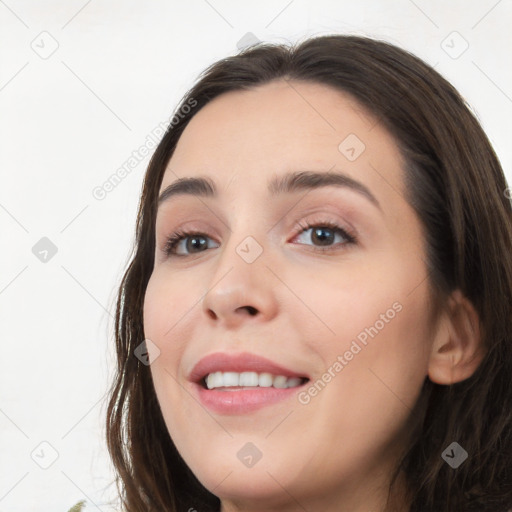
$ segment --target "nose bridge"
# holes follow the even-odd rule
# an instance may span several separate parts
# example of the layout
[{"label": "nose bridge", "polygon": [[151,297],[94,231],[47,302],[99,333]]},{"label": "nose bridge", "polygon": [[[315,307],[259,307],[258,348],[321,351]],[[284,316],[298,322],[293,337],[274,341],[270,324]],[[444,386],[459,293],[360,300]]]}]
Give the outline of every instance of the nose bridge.
[{"label": "nose bridge", "polygon": [[266,248],[265,230],[259,221],[261,217],[255,216],[253,212],[248,211],[244,221],[238,216],[238,222],[233,223],[227,239],[221,247],[218,255],[215,259],[214,267],[208,289],[203,300],[203,308],[211,317],[233,322],[240,317],[241,313],[259,314],[269,318],[275,314],[276,301],[274,296],[275,288],[271,282],[272,274],[267,268],[268,256]]},{"label": "nose bridge", "polygon": [[258,273],[265,270],[259,268],[264,260],[268,260],[268,246],[267,241],[269,234],[269,228],[266,224],[264,212],[257,212],[254,207],[242,198],[239,208],[231,211],[233,221],[230,222],[229,229],[223,247],[219,256],[219,267],[228,265],[242,268],[238,269],[245,274],[251,275],[251,271],[256,263],[258,268]]}]

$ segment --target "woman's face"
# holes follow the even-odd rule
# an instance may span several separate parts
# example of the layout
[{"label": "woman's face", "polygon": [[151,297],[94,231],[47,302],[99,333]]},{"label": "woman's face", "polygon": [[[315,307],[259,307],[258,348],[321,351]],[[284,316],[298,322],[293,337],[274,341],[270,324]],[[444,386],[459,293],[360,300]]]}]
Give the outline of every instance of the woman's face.
[{"label": "woman's face", "polygon": [[[342,510],[380,510],[391,469],[405,441],[406,425],[427,373],[431,345],[431,320],[427,312],[428,286],[423,235],[418,219],[404,197],[403,164],[395,143],[383,126],[348,96],[324,85],[279,80],[247,91],[226,93],[210,102],[195,115],[183,133],[165,173],[160,192],[183,178],[207,178],[216,188],[215,196],[197,188],[170,195],[160,203],[157,217],[155,266],[147,288],[144,306],[144,335],[161,351],[150,365],[156,392],[169,433],[183,458],[204,486],[222,499],[223,510],[299,509]],[[168,254],[165,250],[168,237],[177,231],[199,233],[177,241]],[[210,387],[203,386],[203,377],[209,374]],[[324,172],[339,177],[328,182]],[[302,180],[289,177],[304,172]]]}]

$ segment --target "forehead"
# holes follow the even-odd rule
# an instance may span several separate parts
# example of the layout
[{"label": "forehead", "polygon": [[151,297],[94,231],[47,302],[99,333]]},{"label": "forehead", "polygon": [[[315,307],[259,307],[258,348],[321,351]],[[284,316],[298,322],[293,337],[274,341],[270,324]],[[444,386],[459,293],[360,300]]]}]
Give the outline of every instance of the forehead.
[{"label": "forehead", "polygon": [[308,82],[277,80],[251,89],[226,93],[212,100],[193,117],[184,131],[164,174],[161,190],[179,178],[186,176],[211,176],[219,185],[220,189],[243,187],[248,188],[256,194],[264,192],[272,177],[295,170],[337,170],[363,183],[369,188],[382,189],[374,195],[404,194],[401,176],[402,159],[394,140],[374,116],[348,94],[325,85]]}]

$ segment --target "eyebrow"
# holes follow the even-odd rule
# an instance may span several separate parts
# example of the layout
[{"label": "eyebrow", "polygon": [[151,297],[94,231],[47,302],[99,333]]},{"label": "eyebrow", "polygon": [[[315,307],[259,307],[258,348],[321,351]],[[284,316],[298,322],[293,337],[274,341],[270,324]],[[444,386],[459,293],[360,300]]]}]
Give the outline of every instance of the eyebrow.
[{"label": "eyebrow", "polygon": [[[329,171],[322,172],[308,171],[298,171],[275,177],[269,181],[268,186],[269,195],[273,196],[305,190],[311,190],[329,186],[343,187],[354,191],[360,194],[366,198],[376,207],[382,212],[381,206],[379,202],[366,186],[360,182],[342,173],[336,173]],[[172,197],[180,195],[190,195],[208,198],[214,198],[218,197],[218,192],[215,184],[210,178],[204,177],[188,177],[184,178],[180,178],[169,185],[163,190],[158,199],[158,208]]]}]

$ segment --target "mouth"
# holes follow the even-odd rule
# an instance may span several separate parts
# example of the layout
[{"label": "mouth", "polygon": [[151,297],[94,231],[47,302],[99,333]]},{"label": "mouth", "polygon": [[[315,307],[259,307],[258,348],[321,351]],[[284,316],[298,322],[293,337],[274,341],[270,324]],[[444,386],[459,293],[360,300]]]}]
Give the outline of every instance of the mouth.
[{"label": "mouth", "polygon": [[285,401],[293,396],[310,381],[310,377],[304,373],[287,368],[260,356],[247,353],[230,354],[226,353],[215,353],[207,356],[199,361],[190,374],[188,380],[193,383],[193,388],[201,403],[209,409],[219,414],[243,414],[255,411],[263,407]]},{"label": "mouth", "polygon": [[205,375],[199,382],[203,388],[208,390],[215,389],[219,391],[231,391],[260,388],[267,388],[271,387],[281,389],[295,388],[301,386],[310,380],[306,377],[288,377],[284,375],[276,375],[266,372],[259,373],[250,371],[242,372],[227,372],[218,371]]}]

